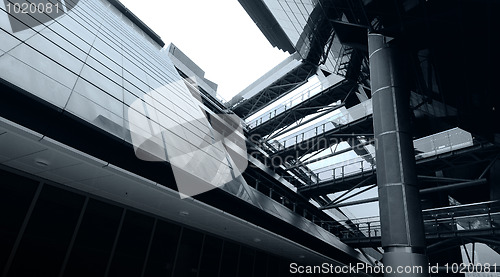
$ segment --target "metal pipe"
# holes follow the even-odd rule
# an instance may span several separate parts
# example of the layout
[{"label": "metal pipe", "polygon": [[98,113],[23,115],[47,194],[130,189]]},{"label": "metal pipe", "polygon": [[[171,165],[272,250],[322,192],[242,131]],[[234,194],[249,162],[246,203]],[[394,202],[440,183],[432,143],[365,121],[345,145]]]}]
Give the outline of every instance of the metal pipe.
[{"label": "metal pipe", "polygon": [[494,164],[498,158],[499,156],[498,154],[488,165],[481,174],[478,179],[480,179],[484,177],[484,176],[488,171]]},{"label": "metal pipe", "polygon": [[490,239],[478,237],[472,237],[471,240],[474,241],[482,243],[489,245],[493,245],[499,247],[500,247],[500,241],[498,241]]},{"label": "metal pipe", "polygon": [[267,137],[266,140],[267,141],[268,141],[277,137],[286,132],[289,132],[306,124],[320,117],[336,110],[340,108],[345,106],[345,103],[341,103],[341,104],[331,107],[331,109],[328,109],[324,111],[305,121],[300,124],[297,125],[290,128],[286,127],[282,130],[275,134],[273,135],[271,132],[271,136]]},{"label": "metal pipe", "polygon": [[418,180],[422,181],[426,181],[445,182],[466,182],[471,181],[473,180],[467,179],[452,178],[446,177],[428,176],[418,175],[417,178]]},{"label": "metal pipe", "polygon": [[326,206],[328,206],[332,204],[334,204],[340,199],[355,189],[361,186],[370,181],[371,181],[373,176],[371,176],[367,178],[351,188],[336,198],[328,203]]},{"label": "metal pipe", "polygon": [[[420,194],[430,193],[449,190],[466,187],[484,184],[485,183],[487,183],[487,179],[482,179],[473,181],[448,185],[429,188],[419,190]],[[350,206],[354,205],[361,204],[378,201],[380,199],[377,197],[372,197],[374,198],[370,198],[341,204],[328,205],[318,208],[322,210],[340,207]],[[456,206],[452,207],[449,208],[456,208]],[[346,200],[348,199],[343,199]]]},{"label": "metal pipe", "polygon": [[367,191],[372,189],[376,187],[378,185],[376,184],[375,184],[353,194],[349,196],[334,202],[334,204],[340,204],[340,203],[352,198]]},{"label": "metal pipe", "polygon": [[321,210],[330,209],[336,208],[349,206],[374,202],[378,201],[379,198],[378,197],[374,197],[372,198],[371,198],[355,201],[344,203],[338,204],[322,207],[318,208]]},{"label": "metal pipe", "polygon": [[[445,239],[447,240],[440,241],[431,245],[427,246],[427,252],[432,252],[434,248],[435,249],[442,249],[442,246],[454,241],[458,239],[456,238],[451,238],[449,239]],[[454,247],[457,245],[453,245]]]},{"label": "metal pipe", "polygon": [[420,194],[432,193],[441,191],[457,189],[470,186],[481,185],[487,183],[487,179],[481,179],[477,180],[459,183],[435,187],[423,189],[420,190]]},{"label": "metal pipe", "polygon": [[368,33],[368,44],[370,63],[370,78],[372,94],[374,135],[378,143],[376,150],[377,179],[379,194],[379,202],[382,236],[382,246],[384,250],[384,264],[393,268],[401,266],[421,266],[424,270],[420,273],[401,274],[385,272],[384,276],[428,276],[428,260],[425,254],[425,237],[416,172],[410,116],[409,93],[405,54],[402,46],[398,44],[398,40],[375,33]]}]

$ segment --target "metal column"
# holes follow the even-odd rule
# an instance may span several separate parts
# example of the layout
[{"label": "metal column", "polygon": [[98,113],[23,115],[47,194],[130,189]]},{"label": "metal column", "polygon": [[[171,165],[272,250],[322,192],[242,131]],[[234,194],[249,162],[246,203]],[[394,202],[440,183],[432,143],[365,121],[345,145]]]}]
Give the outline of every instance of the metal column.
[{"label": "metal column", "polygon": [[[428,276],[428,264],[425,252],[425,236],[423,225],[415,167],[414,151],[410,123],[409,94],[407,75],[406,59],[403,48],[397,44],[397,40],[380,34],[370,33],[368,39],[370,62],[370,73],[372,94],[374,131],[376,142],[376,158],[380,213],[382,233],[382,246],[384,250],[383,263],[385,268],[391,269],[392,273],[385,272],[385,276]],[[399,274],[399,270],[408,271]]]}]

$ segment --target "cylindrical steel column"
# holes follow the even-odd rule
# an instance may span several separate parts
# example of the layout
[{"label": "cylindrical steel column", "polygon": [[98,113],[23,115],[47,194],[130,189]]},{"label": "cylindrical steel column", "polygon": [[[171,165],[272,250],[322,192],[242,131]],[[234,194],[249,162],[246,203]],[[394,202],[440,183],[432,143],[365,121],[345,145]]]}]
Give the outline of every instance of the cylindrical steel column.
[{"label": "cylindrical steel column", "polygon": [[386,268],[392,270],[392,274],[385,271],[385,276],[428,276],[428,264],[425,252],[425,238],[416,175],[413,143],[410,124],[409,93],[406,60],[403,47],[399,46],[396,40],[379,34],[371,33],[368,36],[373,113],[374,134],[377,141],[376,155],[377,177],[382,235],[382,246],[384,250],[383,263]]}]

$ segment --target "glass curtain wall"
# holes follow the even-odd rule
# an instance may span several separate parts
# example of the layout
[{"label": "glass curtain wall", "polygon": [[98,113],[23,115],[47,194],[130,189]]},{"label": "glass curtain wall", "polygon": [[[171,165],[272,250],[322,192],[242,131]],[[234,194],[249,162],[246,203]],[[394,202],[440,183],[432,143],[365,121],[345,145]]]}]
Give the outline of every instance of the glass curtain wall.
[{"label": "glass curtain wall", "polygon": [[[214,136],[213,130],[200,107],[200,103],[191,94],[169,58],[166,50],[151,37],[107,0],[96,0],[37,1],[36,9],[24,11],[18,0],[5,0],[0,3],[0,78],[72,115],[76,116],[132,145],[139,159],[150,161],[168,161],[174,166],[195,175],[209,185],[205,190],[220,186],[231,180],[231,166],[223,146]],[[187,183],[183,192],[183,185],[178,189],[189,196],[202,192],[188,188]],[[198,165],[201,161],[204,165],[201,171]]]},{"label": "glass curtain wall", "polygon": [[69,191],[58,185],[8,172],[0,169],[0,248],[0,271],[6,276],[175,276],[183,277],[249,276],[288,276],[289,261],[273,255],[197,230],[189,228],[119,205]]}]

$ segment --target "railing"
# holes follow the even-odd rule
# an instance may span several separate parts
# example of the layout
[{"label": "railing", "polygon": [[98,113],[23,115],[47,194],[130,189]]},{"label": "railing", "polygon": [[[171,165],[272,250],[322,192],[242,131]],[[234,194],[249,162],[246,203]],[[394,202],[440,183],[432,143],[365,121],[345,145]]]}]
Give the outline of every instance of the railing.
[{"label": "railing", "polygon": [[[500,229],[500,201],[489,201],[487,202],[447,207],[435,209],[423,210],[424,226],[425,234],[430,235],[456,233],[467,231],[474,231],[496,229]],[[381,234],[380,217],[368,217],[370,218],[353,219],[345,221],[339,222],[335,225],[329,227],[335,235],[342,239],[359,238],[379,238]]]},{"label": "railing", "polygon": [[324,91],[321,88],[323,83],[316,83],[304,89],[304,91],[290,100],[282,104],[277,108],[276,108],[271,111],[264,114],[248,123],[247,123],[250,129],[254,128],[266,122],[280,114],[303,102],[312,97]]},{"label": "railing", "polygon": [[[455,128],[436,134],[415,140],[414,145],[415,149],[420,153],[415,156],[417,160],[422,158],[444,153],[454,150],[465,148],[473,145],[473,140],[471,134],[459,128]],[[373,172],[376,168],[374,161],[375,161],[375,153],[371,153],[366,155],[361,156],[338,163],[324,167],[315,170],[314,179],[311,175],[308,185],[314,185],[326,181],[343,179],[352,175],[358,174],[362,174],[366,172]],[[272,149],[274,151],[278,151],[282,145],[274,142]]]},{"label": "railing", "polygon": [[355,158],[328,166],[318,169],[316,175],[316,182],[311,181],[310,185],[318,184],[320,182],[332,180],[340,180],[352,175],[360,173],[368,172],[372,172],[375,168],[375,164],[367,161],[373,160],[374,153],[370,153],[363,156],[359,156]]},{"label": "railing", "polygon": [[417,159],[436,155],[467,147],[473,145],[473,139],[470,133],[459,128],[454,128],[449,130],[418,139],[414,141],[414,147],[418,153],[416,157]]},{"label": "railing", "polygon": [[443,208],[428,210],[423,210],[424,218],[424,224],[426,233],[452,233],[464,230],[476,230],[496,228],[500,228],[500,201],[490,201],[480,203],[447,207]]},{"label": "railing", "polygon": [[[500,228],[500,200],[482,203],[447,207],[423,211],[425,230],[426,234],[441,234],[466,230],[482,230],[496,228]],[[326,230],[330,231],[341,239],[380,238],[381,233],[380,218],[376,217],[353,219],[341,222],[315,220],[313,213],[304,207],[300,207],[285,196],[262,183],[257,189],[262,191],[262,184],[266,187],[265,191],[274,199],[286,207],[301,214]],[[437,154],[466,147],[472,145],[470,133],[457,128],[413,141],[415,147],[428,152],[420,153],[419,157]],[[309,175],[310,179],[308,185],[314,185],[324,181],[341,179],[356,174],[367,172],[373,172],[375,166],[373,162],[368,162],[373,159],[374,153],[359,157],[318,169],[314,175]],[[283,178],[292,183],[297,181],[296,177]],[[442,137],[449,142],[442,147]],[[460,138],[451,138],[455,135]]]},{"label": "railing", "polygon": [[[441,208],[423,210],[424,227],[426,235],[452,234],[455,235],[460,232],[488,230],[496,229],[500,231],[500,201],[490,201],[480,203],[452,206]],[[325,221],[316,219],[314,212],[303,206],[299,205],[294,201],[288,198],[278,191],[274,190],[272,186],[268,186],[265,181],[258,184],[255,188],[285,207],[299,214],[345,241],[362,239],[371,241],[380,239],[381,233],[381,228],[380,217],[372,217],[351,219],[342,221]]]},{"label": "railing", "polygon": [[371,99],[370,99],[355,106],[345,110],[339,112],[328,119],[326,121],[310,127],[303,131],[298,134],[294,134],[290,136],[284,138],[278,141],[278,143],[274,142],[279,151],[284,149],[288,146],[297,144],[309,139],[325,133],[332,130],[344,125],[348,124],[361,118],[372,114],[372,106]]},{"label": "railing", "polygon": [[[296,145],[306,140],[317,136],[352,122],[368,115],[372,114],[371,99],[346,110],[348,112],[340,112],[330,118],[326,121],[314,126],[308,128],[298,134],[294,134],[286,137],[280,140],[274,141],[272,143],[278,151],[284,150],[291,145]],[[418,139],[414,141],[414,147],[419,153],[416,158],[422,158],[452,151],[473,145],[473,139],[470,133],[459,128],[454,128],[449,130]]]},{"label": "railing", "polygon": [[334,72],[339,75],[344,76],[345,76],[348,68],[347,66],[349,63],[351,56],[353,52],[353,48],[349,46],[341,44],[343,45],[339,51],[338,50],[335,66]]},{"label": "railing", "polygon": [[[340,225],[333,226],[333,233],[338,237],[342,239],[355,238],[377,238],[381,236],[381,226],[379,217],[368,217],[370,218],[352,219],[347,221],[339,222]],[[343,229],[346,227],[349,229]],[[344,228],[339,228],[343,226]]]},{"label": "railing", "polygon": [[[416,157],[418,159],[436,155],[471,146],[473,145],[473,140],[470,133],[459,128],[454,128],[449,130],[415,140],[414,145],[415,149],[420,152]],[[317,179],[316,183],[329,180],[342,179],[351,175],[367,172],[372,172],[376,166],[370,161],[375,158],[375,153],[371,153],[366,155],[357,157],[346,161],[318,169],[317,170]]]},{"label": "railing", "polygon": [[[283,189],[277,188],[268,182],[259,182],[259,181],[252,184],[252,187],[256,190],[270,198],[277,204],[279,204],[283,207],[289,209],[289,210],[322,227],[327,230],[329,230],[323,224],[319,224],[319,222],[327,222],[325,221],[318,221],[316,215],[319,211],[314,207],[309,207],[309,205],[301,204],[299,200],[298,201],[299,196],[292,197],[289,193],[284,193]],[[285,177],[284,175],[283,179],[291,181],[296,181],[295,177],[291,179]],[[278,208],[276,205],[274,208]],[[257,180],[258,178],[253,177]]]}]

